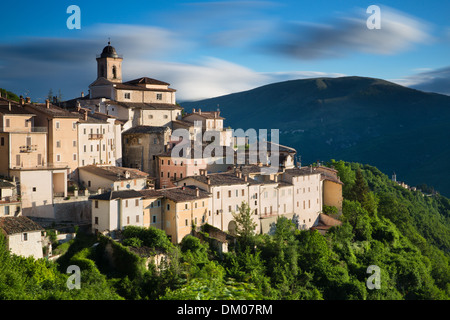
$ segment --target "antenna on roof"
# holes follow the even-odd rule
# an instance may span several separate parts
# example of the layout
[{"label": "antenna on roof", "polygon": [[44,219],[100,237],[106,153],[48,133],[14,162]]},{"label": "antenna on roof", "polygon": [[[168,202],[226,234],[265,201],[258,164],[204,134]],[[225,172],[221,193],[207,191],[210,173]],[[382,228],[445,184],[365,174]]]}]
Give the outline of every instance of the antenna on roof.
[{"label": "antenna on roof", "polygon": [[110,37],[108,37],[108,46],[110,46]]}]

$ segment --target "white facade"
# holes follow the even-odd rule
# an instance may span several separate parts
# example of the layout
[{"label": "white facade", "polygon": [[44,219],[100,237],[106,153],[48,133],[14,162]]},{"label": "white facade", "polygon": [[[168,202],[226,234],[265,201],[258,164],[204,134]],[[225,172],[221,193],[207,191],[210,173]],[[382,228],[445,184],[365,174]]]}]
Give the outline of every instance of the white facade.
[{"label": "white facade", "polygon": [[43,258],[42,242],[41,231],[28,231],[25,232],[8,235],[8,248],[11,253],[25,257],[28,257],[32,256],[36,259]]},{"label": "white facade", "polygon": [[67,170],[63,169],[38,169],[36,170],[11,170],[11,176],[14,176],[20,184],[20,194],[22,205],[22,212],[24,216],[29,216],[47,218],[54,218],[54,212],[53,201],[54,197],[67,197]]},{"label": "white facade", "polygon": [[100,188],[102,192],[106,190],[113,190],[117,191],[122,190],[142,190],[146,188],[146,177],[131,179],[124,178],[112,180],[93,173],[89,172],[81,167],[79,170],[79,180],[83,186],[87,188],[91,192],[97,193]]},{"label": "white facade", "polygon": [[78,166],[80,167],[92,164],[106,164],[118,166],[122,166],[122,149],[121,128],[119,124],[115,124],[115,119],[108,119],[106,123],[84,122],[78,122],[78,142],[72,142],[74,143],[78,143]]},{"label": "white facade", "polygon": [[283,179],[293,184],[294,201],[294,213],[299,215],[299,222],[301,226],[307,230],[318,223],[319,213],[322,212],[322,191],[321,174],[317,172],[310,174],[290,177],[285,175]]},{"label": "white facade", "polygon": [[124,199],[120,198],[109,200],[100,200],[92,199],[92,231],[104,232],[107,231],[120,230],[129,225],[138,226],[144,226],[143,222],[144,222],[142,199],[138,197],[134,198],[126,198]]}]

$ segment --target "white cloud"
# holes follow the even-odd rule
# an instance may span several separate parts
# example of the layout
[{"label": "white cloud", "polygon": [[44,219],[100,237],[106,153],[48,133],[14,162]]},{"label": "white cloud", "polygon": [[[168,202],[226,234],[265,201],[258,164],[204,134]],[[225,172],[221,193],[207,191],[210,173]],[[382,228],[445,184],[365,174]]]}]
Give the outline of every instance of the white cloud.
[{"label": "white cloud", "polygon": [[286,25],[280,32],[280,39],[276,39],[268,46],[272,51],[279,52],[292,57],[308,60],[341,57],[358,52],[381,55],[395,54],[409,49],[415,44],[429,43],[432,39],[428,32],[430,28],[428,24],[406,14],[387,7],[381,7],[381,29],[375,29],[371,30],[367,28],[366,23],[368,16],[363,8],[323,24],[311,24],[299,23]]},{"label": "white cloud", "polygon": [[439,93],[443,94],[450,95],[450,67],[446,67],[437,69],[426,69],[422,72],[406,77],[402,79],[393,80],[393,82],[406,86],[424,91],[431,92]]}]

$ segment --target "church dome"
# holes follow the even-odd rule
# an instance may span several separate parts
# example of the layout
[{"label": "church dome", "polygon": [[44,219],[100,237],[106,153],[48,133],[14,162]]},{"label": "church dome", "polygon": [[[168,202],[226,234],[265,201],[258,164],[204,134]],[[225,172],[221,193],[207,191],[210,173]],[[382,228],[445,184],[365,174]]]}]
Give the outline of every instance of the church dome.
[{"label": "church dome", "polygon": [[108,42],[108,45],[104,47],[104,48],[100,56],[102,58],[110,57],[114,58],[118,58],[119,56],[116,51],[115,48],[110,45],[110,42]]}]

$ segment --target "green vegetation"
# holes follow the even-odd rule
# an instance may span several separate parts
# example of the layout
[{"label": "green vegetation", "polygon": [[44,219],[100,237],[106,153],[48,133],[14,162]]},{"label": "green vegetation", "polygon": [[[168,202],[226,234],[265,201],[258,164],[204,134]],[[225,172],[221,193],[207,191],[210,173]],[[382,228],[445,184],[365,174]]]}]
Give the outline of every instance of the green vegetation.
[{"label": "green vegetation", "polygon": [[[431,196],[405,189],[393,182],[376,168],[371,166],[332,160],[328,165],[336,167],[344,184],[344,199],[341,226],[331,228],[325,236],[316,231],[299,231],[294,222],[282,216],[272,225],[270,234],[255,234],[249,207],[244,202],[235,216],[236,222],[236,243],[230,243],[228,252],[219,253],[206,242],[190,235],[186,236],[179,245],[172,245],[162,231],[153,228],[127,227],[122,231],[124,242],[120,243],[103,236],[86,235],[79,233],[65,253],[56,263],[12,256],[4,250],[4,239],[1,243],[0,258],[0,298],[7,299],[303,299],[372,299],[450,299],[450,200],[438,194]],[[68,265],[77,265],[82,269],[80,290],[68,290],[66,286]],[[373,264],[380,268],[380,289],[369,289],[366,284],[369,276],[367,270]],[[159,265],[151,263],[146,269],[144,259],[133,252],[148,248],[151,256],[162,253],[164,257]],[[338,215],[335,207],[325,207],[328,213]]]},{"label": "green vegetation", "polygon": [[1,96],[3,97],[7,96],[7,98],[14,101],[19,102],[19,98],[15,93],[8,91],[5,89],[0,88]]}]

